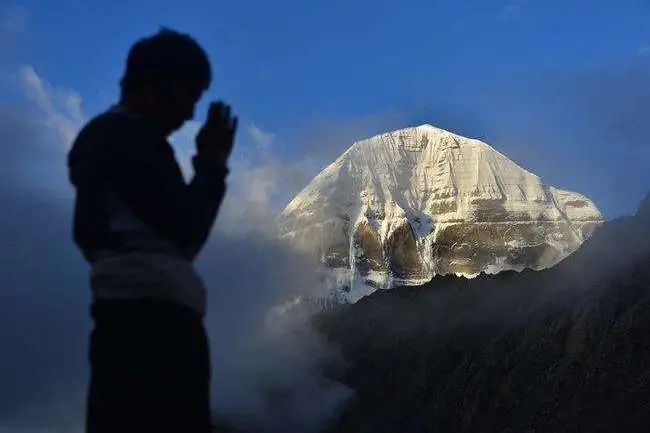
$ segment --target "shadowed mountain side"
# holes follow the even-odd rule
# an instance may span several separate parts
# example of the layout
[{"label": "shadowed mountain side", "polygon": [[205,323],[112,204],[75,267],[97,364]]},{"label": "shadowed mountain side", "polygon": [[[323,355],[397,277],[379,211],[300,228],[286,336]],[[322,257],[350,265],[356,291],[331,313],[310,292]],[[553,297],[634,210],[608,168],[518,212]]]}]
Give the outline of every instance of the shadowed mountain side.
[{"label": "shadowed mountain side", "polygon": [[650,323],[650,196],[646,196],[636,215],[606,222],[577,252],[553,268],[542,271],[506,272],[491,276],[482,275],[473,280],[448,276],[436,279],[423,286],[379,291],[353,305],[346,305],[320,315],[314,322],[327,339],[340,348],[350,367],[339,379],[355,391],[355,397],[331,432],[575,432],[646,431],[650,418],[650,340],[646,339]]}]

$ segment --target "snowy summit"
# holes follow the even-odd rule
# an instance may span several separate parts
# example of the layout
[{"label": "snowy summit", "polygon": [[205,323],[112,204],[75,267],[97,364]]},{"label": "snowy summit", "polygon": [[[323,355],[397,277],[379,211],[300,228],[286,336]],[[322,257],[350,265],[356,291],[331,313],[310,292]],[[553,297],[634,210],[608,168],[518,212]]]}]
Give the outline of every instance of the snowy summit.
[{"label": "snowy summit", "polygon": [[326,267],[354,281],[359,280],[372,287],[388,287],[394,284],[417,284],[429,280],[433,275],[454,273],[467,275],[528,267],[538,269],[552,266],[577,249],[602,221],[602,216],[591,200],[580,194],[562,190],[543,184],[540,178],[521,167],[482,141],[466,138],[430,125],[422,125],[382,134],[357,142],[313,179],[286,207],[279,218],[281,236],[301,249],[318,254]]}]

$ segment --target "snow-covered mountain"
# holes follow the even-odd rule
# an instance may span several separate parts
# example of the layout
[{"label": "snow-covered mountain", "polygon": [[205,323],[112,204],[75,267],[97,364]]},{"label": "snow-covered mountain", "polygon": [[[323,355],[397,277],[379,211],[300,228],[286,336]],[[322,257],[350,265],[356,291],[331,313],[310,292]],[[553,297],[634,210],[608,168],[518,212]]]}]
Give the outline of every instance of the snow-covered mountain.
[{"label": "snow-covered mountain", "polygon": [[[544,268],[554,265],[579,247],[602,221],[602,216],[591,200],[580,194],[562,190],[543,184],[539,177],[525,170],[484,142],[463,137],[428,124],[382,134],[357,142],[313,179],[286,207],[279,218],[280,234],[299,248],[317,254],[328,269],[345,279],[360,280],[373,287],[387,287],[394,284],[418,284],[429,280],[433,275],[451,273],[473,275],[482,272],[492,273],[507,269]],[[353,299],[365,293],[349,294]]]}]

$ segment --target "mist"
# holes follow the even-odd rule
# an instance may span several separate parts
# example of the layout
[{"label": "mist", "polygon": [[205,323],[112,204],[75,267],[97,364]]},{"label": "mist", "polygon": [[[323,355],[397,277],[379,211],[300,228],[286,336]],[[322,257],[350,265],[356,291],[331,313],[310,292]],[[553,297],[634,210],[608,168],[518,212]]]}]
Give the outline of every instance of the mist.
[{"label": "mist", "polygon": [[[196,263],[208,290],[208,313],[204,322],[211,341],[213,413],[220,420],[241,429],[274,432],[316,432],[337,413],[350,394],[349,389],[323,376],[322,371],[341,368],[341,358],[310,329],[311,310],[295,305],[290,312],[284,312],[283,305],[317,294],[316,264],[276,240],[274,221],[277,207],[286,199],[284,190],[296,190],[306,180],[310,162],[282,163],[274,153],[272,136],[249,123],[240,133],[241,148],[233,155],[227,196],[213,233]],[[7,167],[0,172],[0,200],[4,206],[0,218],[0,233],[5,253],[0,258],[0,344],[4,351],[0,364],[0,379],[4,391],[0,399],[0,427],[13,430],[69,432],[82,431],[85,408],[85,394],[89,375],[87,358],[88,338],[92,325],[90,318],[89,268],[72,242],[73,191],[67,181],[65,142],[79,129],[85,118],[78,105],[78,95],[45,82],[31,67],[22,67],[15,77],[32,103],[22,108],[0,105],[0,135],[7,139]],[[187,178],[197,123],[188,123],[172,140]]]}]

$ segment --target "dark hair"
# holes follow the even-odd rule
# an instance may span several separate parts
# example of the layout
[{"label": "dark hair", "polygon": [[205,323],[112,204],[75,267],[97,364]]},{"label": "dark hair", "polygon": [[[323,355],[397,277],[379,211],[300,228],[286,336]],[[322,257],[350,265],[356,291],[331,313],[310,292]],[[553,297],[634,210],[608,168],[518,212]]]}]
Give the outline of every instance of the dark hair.
[{"label": "dark hair", "polygon": [[190,35],[163,28],[157,34],[137,41],[131,48],[128,55],[125,72],[120,82],[122,96],[128,95],[139,89],[144,82],[154,82],[166,85],[171,85],[180,82],[192,85],[204,90],[208,88],[211,80],[211,68],[207,55],[203,49]]}]

